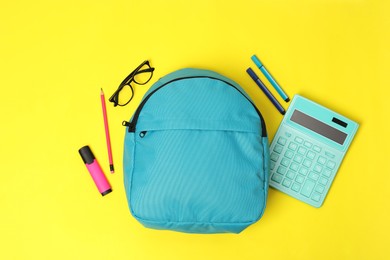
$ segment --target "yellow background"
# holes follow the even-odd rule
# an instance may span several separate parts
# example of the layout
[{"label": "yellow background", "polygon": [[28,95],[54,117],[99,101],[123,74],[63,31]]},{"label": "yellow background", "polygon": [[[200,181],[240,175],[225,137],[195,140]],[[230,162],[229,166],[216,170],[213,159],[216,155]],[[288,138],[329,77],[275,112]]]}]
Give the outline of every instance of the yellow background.
[{"label": "yellow background", "polygon": [[[389,259],[390,205],[389,124],[390,6],[388,1],[334,0],[180,1],[81,1],[15,0],[0,3],[0,86],[1,90],[0,165],[0,259]],[[157,231],[144,228],[130,215],[123,187],[122,156],[124,130],[120,122],[129,119],[148,87],[136,87],[134,100],[129,106],[115,108],[107,102],[116,174],[109,175],[100,100],[100,88],[104,88],[107,98],[129,72],[147,58],[156,69],[152,81],[176,69],[190,67],[211,69],[230,77],[245,88],[264,115],[271,140],[282,118],[245,72],[247,67],[255,68],[249,57],[256,53],[291,98],[297,92],[360,123],[360,128],[347,154],[323,207],[318,210],[270,188],[267,208],[263,218],[240,234],[192,235],[167,231]],[[100,196],[78,154],[78,149],[86,144],[90,145],[107,174],[114,191],[105,197]]]}]

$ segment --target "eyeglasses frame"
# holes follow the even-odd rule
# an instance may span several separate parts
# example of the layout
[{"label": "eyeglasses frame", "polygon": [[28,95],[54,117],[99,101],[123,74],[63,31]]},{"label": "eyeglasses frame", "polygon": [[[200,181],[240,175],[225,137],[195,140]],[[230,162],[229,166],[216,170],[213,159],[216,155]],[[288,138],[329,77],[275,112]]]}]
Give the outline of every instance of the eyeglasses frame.
[{"label": "eyeglasses frame", "polygon": [[[120,106],[125,106],[129,103],[130,103],[134,96],[134,92],[133,88],[131,85],[132,81],[133,82],[139,85],[144,85],[148,83],[151,79],[153,75],[153,70],[154,72],[155,68],[151,67],[149,62],[150,61],[146,60],[143,62],[126,77],[121,83],[117,89],[109,99],[110,102],[114,103],[114,107],[119,105]],[[127,85],[130,87],[131,91],[132,92],[131,97],[126,103],[122,104],[119,103],[119,95],[121,90]],[[149,79],[145,82],[141,83],[136,81],[134,77],[139,74],[143,73],[147,73],[145,72],[151,72],[151,75]],[[139,70],[146,65],[149,67],[147,69]]]}]

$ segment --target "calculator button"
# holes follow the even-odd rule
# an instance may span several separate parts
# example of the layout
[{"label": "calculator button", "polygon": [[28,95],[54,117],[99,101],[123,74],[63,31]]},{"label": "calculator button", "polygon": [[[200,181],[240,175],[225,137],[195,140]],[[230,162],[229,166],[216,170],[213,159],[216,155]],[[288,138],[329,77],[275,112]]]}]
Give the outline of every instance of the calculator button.
[{"label": "calculator button", "polygon": [[290,150],[286,150],[286,152],[284,154],[285,157],[291,159],[293,157],[294,153]]},{"label": "calculator button", "polygon": [[301,193],[303,195],[307,197],[310,197],[311,194],[315,185],[315,182],[313,180],[307,179],[305,183],[302,188]]},{"label": "calculator button", "polygon": [[288,167],[289,163],[290,165],[290,160],[286,158],[282,158],[281,162],[279,163],[282,165],[286,167]]},{"label": "calculator button", "polygon": [[287,139],[283,137],[279,137],[277,143],[284,146],[286,144],[287,140]]},{"label": "calculator button", "polygon": [[297,138],[296,136],[294,140],[298,143],[301,144],[303,143],[303,139],[302,138],[297,136]]},{"label": "calculator button", "polygon": [[319,164],[324,165],[326,162],[326,158],[322,156],[320,156],[317,161]]},{"label": "calculator button", "polygon": [[307,175],[308,171],[308,169],[304,167],[302,167],[299,169],[299,173],[305,176]]},{"label": "calculator button", "polygon": [[297,177],[295,179],[296,182],[300,184],[302,184],[304,180],[304,177],[301,175],[297,175]]},{"label": "calculator button", "polygon": [[279,155],[273,152],[272,154],[271,152],[270,159],[271,160],[275,162],[279,159]]},{"label": "calculator button", "polygon": [[300,165],[294,162],[292,164],[291,162],[290,169],[296,172],[297,170],[298,172],[299,166]]},{"label": "calculator button", "polygon": [[285,134],[287,137],[291,137],[291,133],[287,132],[285,132]]},{"label": "calculator button", "polygon": [[322,148],[316,145],[314,145],[313,148],[314,151],[318,153],[320,153],[322,149],[320,149]]},{"label": "calculator button", "polygon": [[284,147],[278,144],[276,145],[275,146],[273,150],[275,152],[279,154],[282,152],[283,148]]},{"label": "calculator button", "polygon": [[325,176],[329,178],[332,174],[332,171],[328,169],[325,169],[322,174]]},{"label": "calculator button", "polygon": [[322,172],[323,168],[321,165],[317,164],[316,164],[313,169],[315,172],[320,173]]},{"label": "calculator button", "polygon": [[308,168],[312,165],[312,161],[307,159],[305,159],[302,164],[306,167]]},{"label": "calculator button", "polygon": [[301,185],[297,183],[294,183],[291,188],[293,191],[298,192],[299,192],[299,191],[301,187]]},{"label": "calculator button", "polygon": [[303,147],[299,147],[297,152],[302,155],[306,155],[305,154],[307,150],[307,149]]},{"label": "calculator button", "polygon": [[332,159],[336,158],[335,157],[335,155],[327,151],[325,151],[325,155]]},{"label": "calculator button", "polygon": [[288,171],[286,175],[286,177],[292,180],[292,178],[293,180],[295,176],[295,172],[291,171]]},{"label": "calculator button", "polygon": [[311,198],[313,200],[317,202],[320,200],[321,196],[321,194],[314,192]]},{"label": "calculator button", "polygon": [[294,151],[297,149],[298,145],[292,142],[291,142],[288,147],[290,149]]},{"label": "calculator button", "polygon": [[275,167],[275,162],[274,161],[270,161],[270,170],[273,170]]},{"label": "calculator button", "polygon": [[286,172],[287,168],[282,166],[279,166],[277,170],[277,174],[278,173],[282,175],[284,175]]},{"label": "calculator button", "polygon": [[307,141],[305,141],[304,143],[304,147],[305,146],[309,148],[313,147],[312,146],[312,143],[311,143]]},{"label": "calculator button", "polygon": [[315,181],[317,181],[319,177],[319,174],[314,172],[310,172],[310,174],[308,176],[309,178]]},{"label": "calculator button", "polygon": [[317,185],[315,189],[315,191],[320,192],[318,193],[323,193],[323,192],[325,188],[325,187],[321,185]]},{"label": "calculator button", "polygon": [[296,154],[294,158],[294,161],[298,163],[301,163],[303,159],[303,157],[301,155],[297,154]]},{"label": "calculator button", "polygon": [[292,181],[288,179],[284,179],[282,185],[288,188],[291,186]]},{"label": "calculator button", "polygon": [[306,157],[310,159],[314,159],[316,155],[314,152],[310,151],[309,150],[306,156]]},{"label": "calculator button", "polygon": [[276,173],[274,174],[273,175],[271,179],[275,182],[280,183],[283,177],[282,175]]},{"label": "calculator button", "polygon": [[321,177],[319,181],[320,184],[325,185],[327,184],[328,180],[329,179]]},{"label": "calculator button", "polygon": [[336,163],[332,161],[329,161],[326,166],[331,169],[334,169],[336,165]]}]

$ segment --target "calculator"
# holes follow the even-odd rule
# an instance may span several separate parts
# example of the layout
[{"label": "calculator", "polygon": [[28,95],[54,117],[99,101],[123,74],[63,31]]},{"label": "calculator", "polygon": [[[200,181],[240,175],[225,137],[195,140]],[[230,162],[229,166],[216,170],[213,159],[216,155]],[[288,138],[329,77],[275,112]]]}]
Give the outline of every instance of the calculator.
[{"label": "calculator", "polygon": [[274,137],[270,147],[270,186],[306,203],[315,207],[321,207],[344,157],[354,137],[359,125],[355,122],[335,112],[299,95],[295,95]]}]

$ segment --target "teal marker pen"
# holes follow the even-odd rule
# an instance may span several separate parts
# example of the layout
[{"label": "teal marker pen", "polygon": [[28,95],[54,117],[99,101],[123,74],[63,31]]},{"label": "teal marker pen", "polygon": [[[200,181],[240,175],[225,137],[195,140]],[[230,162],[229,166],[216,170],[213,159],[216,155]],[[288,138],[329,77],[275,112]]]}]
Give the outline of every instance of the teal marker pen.
[{"label": "teal marker pen", "polygon": [[272,85],[278,93],[284,100],[285,102],[289,102],[290,100],[286,93],[285,93],[275,80],[271,75],[266,69],[259,59],[258,59],[256,55],[253,55],[251,58],[252,60],[264,75]]}]

